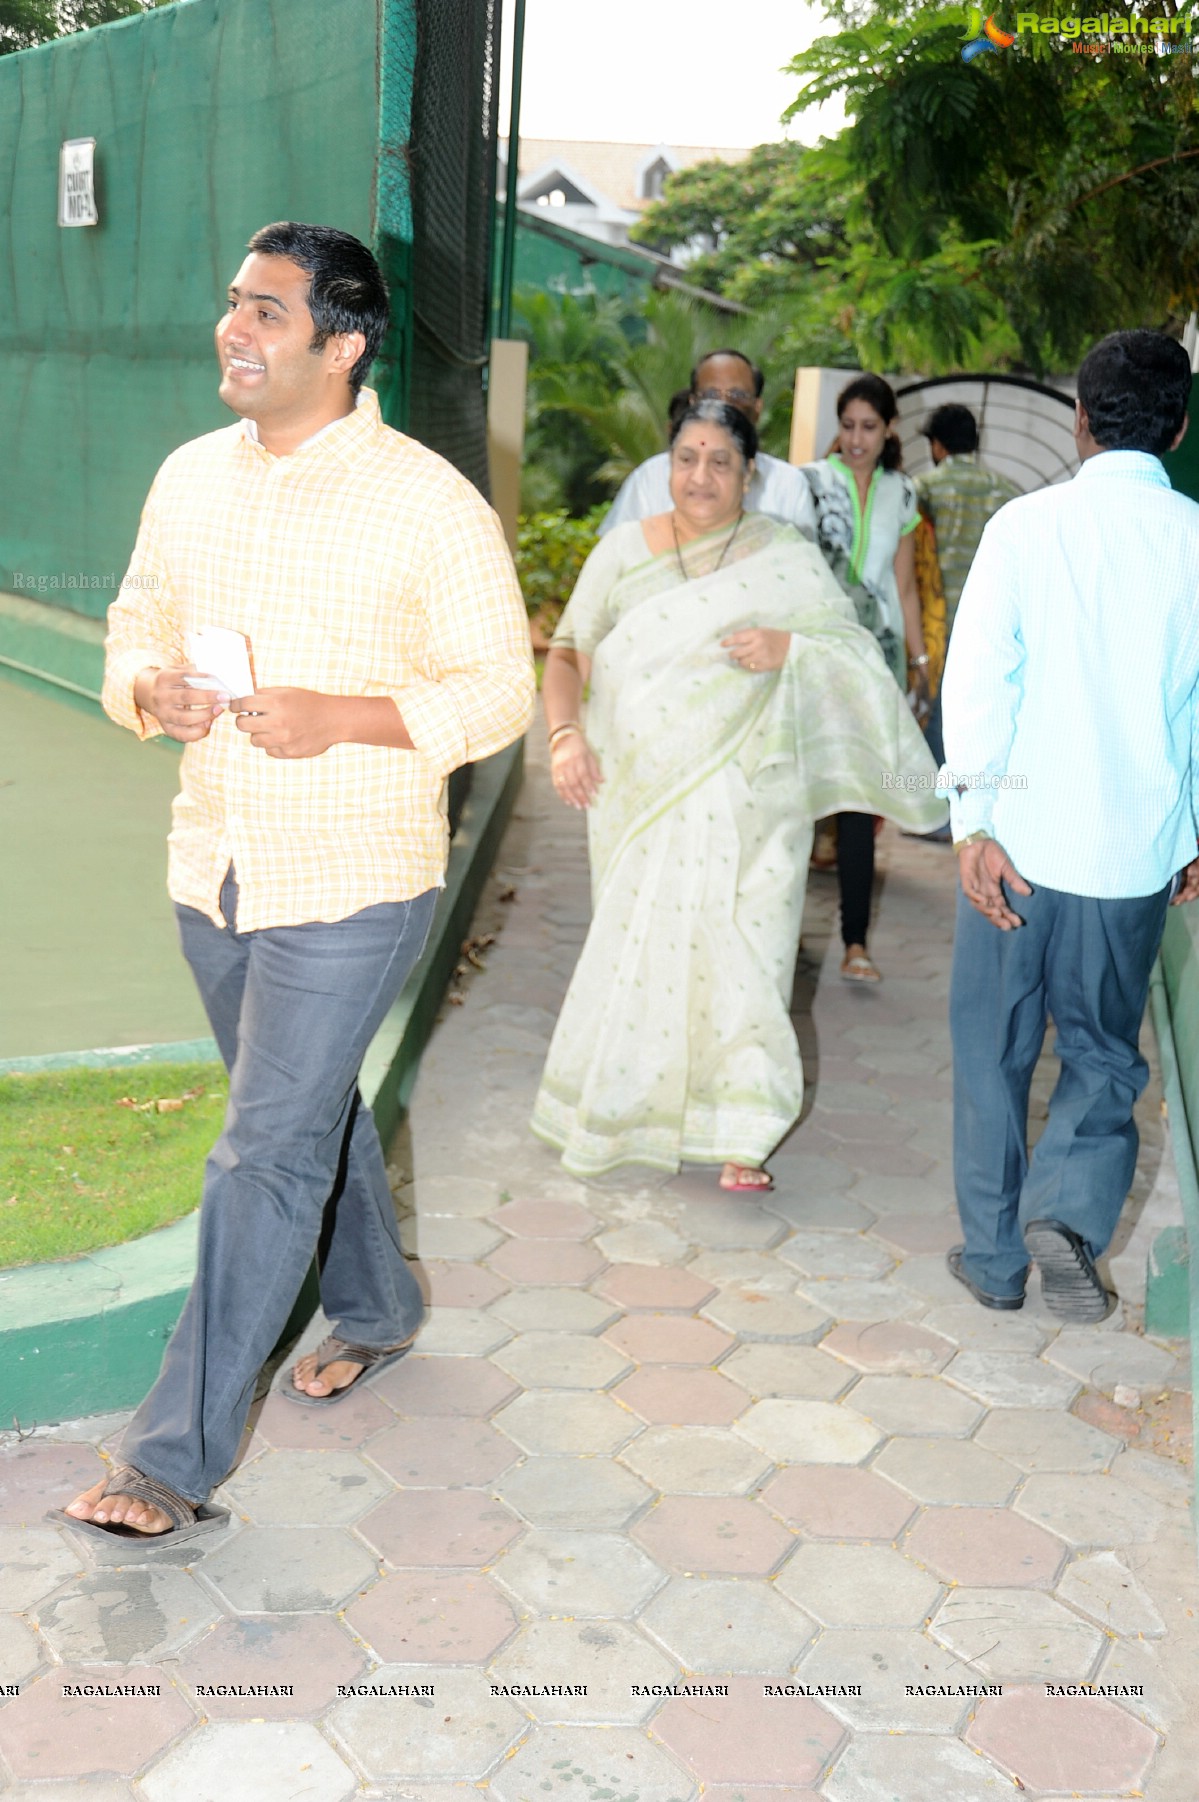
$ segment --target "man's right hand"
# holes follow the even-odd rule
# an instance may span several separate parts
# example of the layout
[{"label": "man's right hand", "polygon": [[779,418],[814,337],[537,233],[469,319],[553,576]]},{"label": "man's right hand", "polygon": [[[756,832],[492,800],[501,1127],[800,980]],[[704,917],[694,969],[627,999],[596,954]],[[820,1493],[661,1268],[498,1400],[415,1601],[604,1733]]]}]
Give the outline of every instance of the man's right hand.
[{"label": "man's right hand", "polygon": [[220,690],[190,687],[185,678],[199,673],[193,665],[172,668],[148,668],[140,672],[134,683],[134,701],[140,711],[153,717],[168,736],[183,742],[191,742],[204,738],[210,730],[213,722],[225,709],[227,699]]},{"label": "man's right hand", "polygon": [[989,838],[967,842],[958,854],[961,885],[967,900],[1000,930],[1009,931],[1021,927],[1024,923],[1008,904],[1003,887],[1005,883],[1016,895],[1029,896],[1033,890],[1015,868],[1005,850],[997,841]]}]

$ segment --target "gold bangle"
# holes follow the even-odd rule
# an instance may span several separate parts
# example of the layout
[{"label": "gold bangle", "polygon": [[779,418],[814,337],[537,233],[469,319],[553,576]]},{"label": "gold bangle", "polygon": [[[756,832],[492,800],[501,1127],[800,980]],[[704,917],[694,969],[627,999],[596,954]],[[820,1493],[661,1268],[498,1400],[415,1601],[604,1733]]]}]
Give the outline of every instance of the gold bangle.
[{"label": "gold bangle", "polygon": [[953,841],[952,847],[953,853],[958,853],[967,846],[973,843],[991,839],[993,835],[989,831],[981,829],[970,833],[961,839]]},{"label": "gold bangle", "polygon": [[577,721],[568,721],[561,724],[553,729],[548,736],[548,746],[551,750],[559,739],[573,733],[583,734],[581,724]]}]

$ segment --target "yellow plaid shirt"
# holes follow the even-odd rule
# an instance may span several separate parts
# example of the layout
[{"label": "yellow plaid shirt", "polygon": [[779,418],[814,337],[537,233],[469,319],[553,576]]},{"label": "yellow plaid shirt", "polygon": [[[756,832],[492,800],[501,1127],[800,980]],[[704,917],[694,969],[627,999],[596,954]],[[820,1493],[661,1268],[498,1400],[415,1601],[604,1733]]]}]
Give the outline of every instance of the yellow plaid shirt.
[{"label": "yellow plaid shirt", "polygon": [[494,754],[521,734],[531,719],[535,689],[526,611],[500,525],[475,488],[439,456],[382,424],[375,394],[363,389],[356,409],[288,456],[276,457],[237,424],[183,445],[163,463],[147,499],[132,562],[109,614],[103,705],[113,721],[149,738],[161,729],[133,703],[133,681],[142,669],[186,664],[185,632],[213,624],[247,634],[257,688],[300,687],[340,696],[391,696],[399,709],[416,750],[338,743],[315,759],[277,759],[254,747],[226,712],[203,740],[186,745],[169,842],[169,893],[222,926],[218,892],[231,863],[237,869],[239,930],[337,920],[379,902],[409,899],[443,882],[448,839],[444,780],[455,767]]}]

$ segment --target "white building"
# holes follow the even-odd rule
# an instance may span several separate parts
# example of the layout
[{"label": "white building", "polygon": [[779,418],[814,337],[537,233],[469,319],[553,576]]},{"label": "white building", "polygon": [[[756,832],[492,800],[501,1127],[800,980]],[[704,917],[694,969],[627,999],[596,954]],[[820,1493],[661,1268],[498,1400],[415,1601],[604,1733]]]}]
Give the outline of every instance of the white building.
[{"label": "white building", "polygon": [[[710,159],[733,163],[745,160],[747,150],[712,146],[671,146],[592,141],[547,140],[520,138],[518,203],[524,210],[543,211],[561,225],[615,246],[627,244],[629,230],[650,202],[660,197],[668,174]],[[500,141],[498,192],[505,194],[507,142]]]}]

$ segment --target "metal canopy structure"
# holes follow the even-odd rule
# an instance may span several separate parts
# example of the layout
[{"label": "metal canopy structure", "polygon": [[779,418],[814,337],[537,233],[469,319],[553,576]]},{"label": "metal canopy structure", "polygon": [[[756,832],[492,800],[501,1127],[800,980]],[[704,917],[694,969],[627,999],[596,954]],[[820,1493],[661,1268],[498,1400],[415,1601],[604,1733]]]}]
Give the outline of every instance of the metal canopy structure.
[{"label": "metal canopy structure", "polygon": [[905,472],[916,476],[933,466],[922,429],[930,413],[938,406],[951,402],[967,406],[978,421],[980,433],[979,454],[983,462],[1025,492],[1070,479],[1079,468],[1073,433],[1074,395],[1032,379],[1002,374],[945,376],[906,384],[896,390],[899,404],[898,432],[903,446]]}]

